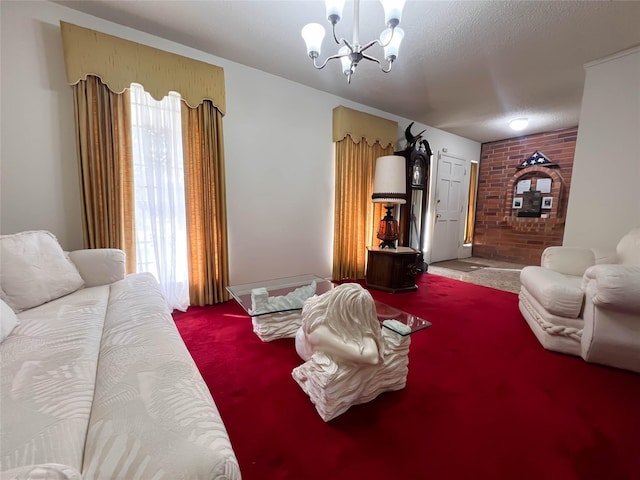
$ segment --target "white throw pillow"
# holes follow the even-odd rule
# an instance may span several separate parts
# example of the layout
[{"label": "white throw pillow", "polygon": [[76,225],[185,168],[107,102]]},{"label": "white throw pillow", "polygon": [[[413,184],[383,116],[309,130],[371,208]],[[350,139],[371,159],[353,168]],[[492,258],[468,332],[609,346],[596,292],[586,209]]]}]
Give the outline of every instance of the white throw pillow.
[{"label": "white throw pillow", "polygon": [[46,231],[30,231],[11,235],[0,236],[0,283],[3,299],[15,312],[34,307],[76,291],[84,285],[83,280],[74,264],[68,259],[54,235]]},{"label": "white throw pillow", "polygon": [[0,343],[5,339],[18,324],[18,320],[13,310],[2,300],[0,300]]}]

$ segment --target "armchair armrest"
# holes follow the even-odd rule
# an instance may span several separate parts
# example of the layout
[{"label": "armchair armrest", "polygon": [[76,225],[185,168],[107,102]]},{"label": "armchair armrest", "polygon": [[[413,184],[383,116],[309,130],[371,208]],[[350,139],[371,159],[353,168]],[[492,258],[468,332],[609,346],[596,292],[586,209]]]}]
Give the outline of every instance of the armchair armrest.
[{"label": "armchair armrest", "polygon": [[75,265],[83,279],[86,287],[110,284],[125,278],[126,273],[125,258],[125,252],[118,249],[108,249],[86,249],[69,252],[69,257]]},{"label": "armchair armrest", "polygon": [[590,249],[594,252],[595,258],[595,264],[615,264],[620,263],[615,249],[607,248],[594,248]]},{"label": "armchair armrest", "polygon": [[594,265],[587,269],[582,280],[582,288],[595,307],[630,313],[640,314],[640,267],[612,264]]},{"label": "armchair armrest", "polygon": [[564,274],[581,277],[588,268],[596,264],[596,259],[593,250],[588,248],[576,247],[555,246],[546,248],[543,252],[541,259],[541,266],[548,269]]}]

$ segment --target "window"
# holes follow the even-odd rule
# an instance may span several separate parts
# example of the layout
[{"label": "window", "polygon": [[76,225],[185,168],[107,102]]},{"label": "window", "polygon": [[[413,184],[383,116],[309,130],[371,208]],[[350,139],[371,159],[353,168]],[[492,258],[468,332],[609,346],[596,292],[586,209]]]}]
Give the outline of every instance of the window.
[{"label": "window", "polygon": [[468,203],[466,216],[465,229],[464,244],[467,245],[472,244],[473,239],[475,216],[478,176],[478,162],[472,161],[470,166],[471,170],[468,195]]},{"label": "window", "polygon": [[150,272],[155,275],[171,308],[185,311],[189,304],[189,289],[183,156],[181,120],[181,96],[173,91],[160,101],[154,100],[138,83],[131,86],[131,114],[134,176],[134,204],[137,272]]}]

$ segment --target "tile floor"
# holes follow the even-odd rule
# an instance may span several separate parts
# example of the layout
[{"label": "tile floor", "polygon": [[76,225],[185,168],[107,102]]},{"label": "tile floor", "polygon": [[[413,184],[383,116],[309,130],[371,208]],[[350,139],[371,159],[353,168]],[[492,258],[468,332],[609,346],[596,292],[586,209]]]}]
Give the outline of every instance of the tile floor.
[{"label": "tile floor", "polygon": [[[429,264],[427,273],[444,276],[446,277],[516,293],[520,291],[520,283],[519,278],[521,270],[525,265],[477,257],[472,257],[452,261],[448,261]],[[478,269],[473,267],[477,265]]]}]

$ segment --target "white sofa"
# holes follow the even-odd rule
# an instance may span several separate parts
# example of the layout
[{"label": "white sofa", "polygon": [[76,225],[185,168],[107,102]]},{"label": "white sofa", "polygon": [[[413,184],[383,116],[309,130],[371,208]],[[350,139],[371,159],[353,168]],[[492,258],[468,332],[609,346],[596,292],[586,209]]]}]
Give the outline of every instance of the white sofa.
[{"label": "white sofa", "polygon": [[634,228],[620,240],[614,252],[576,247],[549,247],[543,253],[540,266],[530,266],[523,268],[520,278],[522,287],[519,296],[519,308],[530,327],[543,347],[549,350],[580,356],[587,361],[640,372],[640,228]]},{"label": "white sofa", "polygon": [[210,393],[177,330],[154,277],[150,274],[125,275],[124,252],[111,249],[81,250],[65,254],[52,234],[39,231],[0,236],[2,316],[2,342],[0,346],[0,478],[9,479],[240,479],[239,467],[226,430]]}]

